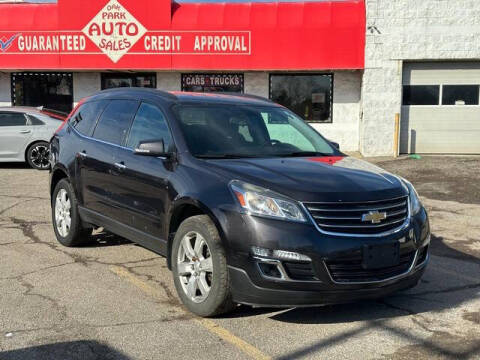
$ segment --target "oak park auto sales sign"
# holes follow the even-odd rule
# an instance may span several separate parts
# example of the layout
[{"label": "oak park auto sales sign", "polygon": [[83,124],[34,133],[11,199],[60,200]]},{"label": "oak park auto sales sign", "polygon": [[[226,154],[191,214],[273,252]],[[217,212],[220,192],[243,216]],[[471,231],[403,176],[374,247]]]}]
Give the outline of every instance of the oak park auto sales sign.
[{"label": "oak park auto sales sign", "polygon": [[148,30],[117,0],[110,0],[81,31],[24,31],[17,33],[0,33],[0,53],[33,54],[53,54],[57,53],[74,54],[104,54],[110,58],[113,63],[117,63],[125,54],[145,55],[166,54],[204,55],[206,54],[251,55],[251,36],[250,31],[216,31]]}]

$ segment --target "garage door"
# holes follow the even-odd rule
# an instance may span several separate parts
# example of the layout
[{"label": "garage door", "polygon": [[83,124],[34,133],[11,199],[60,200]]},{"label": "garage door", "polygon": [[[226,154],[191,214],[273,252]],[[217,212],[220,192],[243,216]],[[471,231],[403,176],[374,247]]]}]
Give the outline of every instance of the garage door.
[{"label": "garage door", "polygon": [[480,154],[480,63],[450,62],[452,63],[405,63],[403,71],[403,97],[400,145],[400,153],[407,153]]}]

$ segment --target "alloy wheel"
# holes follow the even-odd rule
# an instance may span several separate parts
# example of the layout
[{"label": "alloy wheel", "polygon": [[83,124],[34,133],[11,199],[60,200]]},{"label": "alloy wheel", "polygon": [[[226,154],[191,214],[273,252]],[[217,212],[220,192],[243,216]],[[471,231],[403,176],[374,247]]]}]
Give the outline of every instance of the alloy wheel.
[{"label": "alloy wheel", "polygon": [[212,287],[213,268],[212,257],[207,243],[200,233],[192,231],[186,234],[181,241],[178,252],[177,261],[177,266],[178,274],[183,290],[190,300],[196,303],[202,303],[208,296]]},{"label": "alloy wheel", "polygon": [[40,169],[45,169],[49,167],[50,165],[49,159],[50,151],[48,147],[49,146],[38,144],[40,145],[35,145],[32,149],[30,153],[30,159],[32,164],[36,167]]},{"label": "alloy wheel", "polygon": [[70,214],[71,206],[71,202],[67,192],[65,189],[60,189],[56,196],[55,205],[55,217],[56,227],[59,234],[63,237],[67,237],[70,231],[71,221],[71,212]]}]

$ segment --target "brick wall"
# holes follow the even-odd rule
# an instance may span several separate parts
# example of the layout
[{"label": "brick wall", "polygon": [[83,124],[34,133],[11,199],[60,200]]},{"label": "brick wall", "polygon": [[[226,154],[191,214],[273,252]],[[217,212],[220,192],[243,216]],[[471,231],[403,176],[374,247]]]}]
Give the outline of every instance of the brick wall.
[{"label": "brick wall", "polygon": [[367,10],[366,58],[362,87],[362,106],[363,116],[360,128],[360,150],[365,155],[393,155],[394,119],[395,113],[400,113],[401,105],[401,96],[402,66],[404,61],[453,60],[457,59],[470,60],[480,60],[480,0],[366,0]]}]

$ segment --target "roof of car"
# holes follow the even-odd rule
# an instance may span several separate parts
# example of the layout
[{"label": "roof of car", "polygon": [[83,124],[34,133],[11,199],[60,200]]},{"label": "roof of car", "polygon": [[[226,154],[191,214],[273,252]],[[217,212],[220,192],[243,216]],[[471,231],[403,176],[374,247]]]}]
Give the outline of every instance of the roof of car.
[{"label": "roof of car", "polygon": [[45,109],[41,107],[15,106],[6,107],[8,106],[4,106],[0,108],[0,112],[3,111],[3,112],[7,111],[10,112],[23,113],[34,116],[40,118],[44,120],[51,119],[60,120],[64,120],[68,115],[55,110]]},{"label": "roof of car", "polygon": [[274,105],[274,103],[268,99],[259,96],[247,94],[227,93],[212,93],[192,92],[170,91],[168,92],[156,89],[128,87],[129,88],[119,88],[103,90],[91,96],[89,99],[98,98],[133,97],[132,98],[140,97],[143,98],[160,98],[165,101],[174,102],[187,102],[210,103],[242,104],[261,105]]}]

